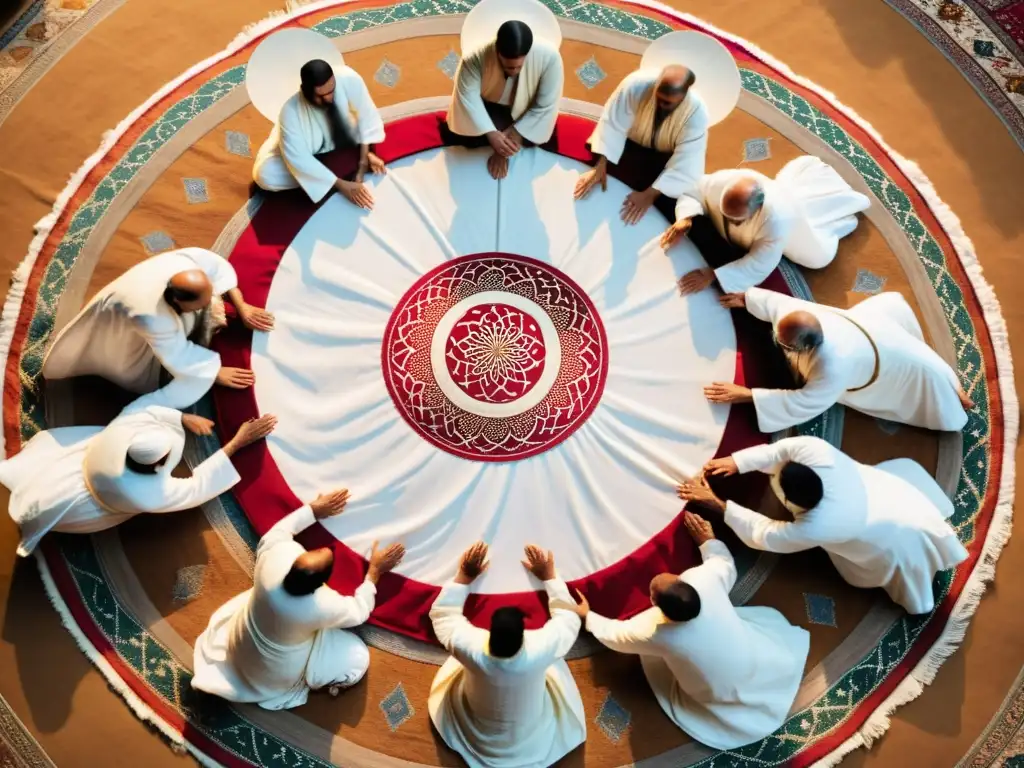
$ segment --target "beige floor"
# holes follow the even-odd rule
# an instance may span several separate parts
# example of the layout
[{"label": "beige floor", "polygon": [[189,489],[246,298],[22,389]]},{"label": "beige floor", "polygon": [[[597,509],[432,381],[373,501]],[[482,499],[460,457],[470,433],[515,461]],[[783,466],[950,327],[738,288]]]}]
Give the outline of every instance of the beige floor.
[{"label": "beige floor", "polygon": [[[830,91],[869,121],[902,153],[918,161],[973,238],[988,276],[1000,292],[1015,351],[1024,348],[1024,306],[1011,295],[1024,247],[1024,157],[998,120],[952,66],[920,34],[880,0],[781,0],[757,6],[737,0],[678,2],[674,5],[755,43]],[[80,42],[23,101],[0,129],[0,264],[10,270],[21,260],[32,234],[31,225],[46,213],[68,176],[95,148],[102,135],[161,85],[192,64],[222,49],[244,25],[283,7],[267,0],[237,2],[131,0]],[[6,517],[0,517],[0,605],[4,620],[0,640],[0,690],[60,766],[156,766],[184,764],[120,703],[62,630],[31,566],[13,567],[14,529]],[[900,710],[888,735],[870,754],[851,757],[846,764],[951,766],[982,729],[1024,661],[1024,613],[1019,611],[1024,585],[1013,573],[1024,561],[1012,542],[1001,563],[1000,578],[986,597],[963,646],[921,699]],[[110,64],[100,70],[81,66],[98,56]]]}]

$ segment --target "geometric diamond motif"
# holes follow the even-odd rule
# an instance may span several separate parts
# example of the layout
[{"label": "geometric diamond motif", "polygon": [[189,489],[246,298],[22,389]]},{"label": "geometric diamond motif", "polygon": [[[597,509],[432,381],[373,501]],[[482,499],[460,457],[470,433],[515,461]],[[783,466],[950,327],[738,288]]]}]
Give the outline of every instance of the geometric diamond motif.
[{"label": "geometric diamond motif", "polygon": [[869,295],[874,295],[881,292],[888,279],[877,275],[865,269],[859,269],[856,276],[852,291]]},{"label": "geometric diamond motif", "polygon": [[184,567],[178,570],[172,591],[173,599],[177,602],[188,602],[196,598],[202,592],[206,565],[193,565]]},{"label": "geometric diamond motif", "polygon": [[226,148],[229,153],[244,157],[250,157],[251,153],[249,136],[245,133],[234,131],[226,131]]},{"label": "geometric diamond motif", "polygon": [[606,74],[598,64],[595,58],[592,57],[574,71],[578,78],[587,89],[592,89],[606,78]]},{"label": "geometric diamond motif", "polygon": [[804,593],[805,608],[807,617],[810,623],[827,626],[836,627],[835,606],[833,599],[823,595],[812,593]]},{"label": "geometric diamond motif", "polygon": [[763,138],[757,139],[749,139],[744,142],[743,162],[756,162],[765,160],[771,158],[770,143],[770,139]]},{"label": "geometric diamond motif", "polygon": [[197,178],[185,178],[183,181],[186,197],[189,204],[207,203],[209,199],[205,180]]},{"label": "geometric diamond motif", "polygon": [[973,50],[976,55],[983,58],[990,58],[994,56],[995,52],[994,43],[989,40],[975,39],[973,42]]},{"label": "geometric diamond motif", "polygon": [[900,429],[901,425],[897,422],[890,421],[885,419],[877,418],[875,420],[876,425],[881,431],[890,436],[896,434]]},{"label": "geometric diamond motif", "polygon": [[437,66],[449,79],[453,79],[461,58],[452,49],[445,57],[438,61]]},{"label": "geometric diamond motif", "polygon": [[140,238],[140,240],[148,254],[152,256],[161,253],[175,249],[175,244],[172,238],[167,233],[160,231],[154,231]]},{"label": "geometric diamond motif", "polygon": [[595,721],[606,737],[614,743],[618,743],[629,728],[631,720],[631,713],[615,700],[608,691]]},{"label": "geometric diamond motif", "polygon": [[402,683],[399,683],[388,695],[379,702],[379,706],[385,717],[389,727],[392,732],[396,731],[399,727],[415,715],[415,711],[408,699]]},{"label": "geometric diamond motif", "polygon": [[374,75],[375,80],[386,87],[393,88],[398,82],[400,75],[400,68],[389,61],[385,58]]}]

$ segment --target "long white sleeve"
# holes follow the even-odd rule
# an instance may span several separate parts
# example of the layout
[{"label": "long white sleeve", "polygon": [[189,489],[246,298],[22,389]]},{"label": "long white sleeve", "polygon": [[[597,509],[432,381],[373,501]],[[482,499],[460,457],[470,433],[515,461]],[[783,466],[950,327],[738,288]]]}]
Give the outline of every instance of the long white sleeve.
[{"label": "long white sleeve", "polygon": [[638,90],[641,95],[643,88],[647,87],[646,80],[638,73],[633,73],[622,80],[603,107],[601,118],[589,140],[593,153],[605,157],[609,163],[618,163],[622,155],[635,115],[635,104],[638,98]]},{"label": "long white sleeve", "polygon": [[834,466],[837,450],[826,441],[819,438],[808,436],[796,436],[782,439],[772,443],[755,446],[735,452],[732,456],[740,474],[756,471],[773,473],[778,465],[792,461],[812,467]]},{"label": "long white sleeve", "polygon": [[320,587],[314,594],[316,610],[323,629],[332,628],[349,628],[359,626],[365,623],[375,607],[376,586],[368,580],[364,580],[351,596],[344,596],[327,586]]},{"label": "long white sleeve", "polygon": [[368,145],[383,142],[385,138],[385,128],[379,112],[362,78],[356,72],[352,71],[341,80],[350,106],[355,112],[357,116],[358,143]]},{"label": "long white sleeve", "polygon": [[737,571],[734,560],[727,546],[717,539],[710,539],[700,546],[703,563],[701,567],[714,573],[719,580],[725,592],[729,592],[735,584],[737,577]]},{"label": "long white sleeve", "polygon": [[237,273],[229,261],[213,251],[196,247],[184,247],[177,251],[186,256],[197,264],[200,269],[208,276],[213,287],[213,293],[218,296],[238,287]]},{"label": "long white sleeve", "polygon": [[310,505],[304,505],[278,521],[260,540],[256,554],[257,561],[264,556],[280,543],[292,542],[296,535],[313,525],[317,521]]},{"label": "long white sleeve", "polygon": [[229,490],[241,479],[227,454],[220,450],[199,464],[188,478],[167,477],[160,491],[159,497],[153,499],[151,507],[148,503],[138,511],[149,513],[163,513],[179,511],[202,505]]},{"label": "long white sleeve", "polygon": [[739,293],[758,285],[764,281],[780,263],[790,229],[770,216],[761,228],[747,253],[742,257],[726,264],[714,270],[717,281],[724,293]]},{"label": "long white sleeve", "polygon": [[581,618],[568,606],[575,604],[565,582],[558,578],[543,582],[548,598],[551,617],[544,627],[532,632],[531,650],[554,660],[562,658],[571,649],[577,638],[581,624]]},{"label": "long white sleeve", "polygon": [[779,292],[753,287],[745,290],[745,308],[752,316],[764,322],[775,323],[790,312],[802,309],[803,301],[789,297]]},{"label": "long white sleeve", "polygon": [[470,593],[469,585],[458,584],[453,581],[445,585],[431,607],[429,614],[435,635],[441,645],[445,647],[449,652],[453,652],[459,634],[475,629],[464,615],[464,605]]},{"label": "long white sleeve", "polygon": [[724,520],[745,545],[754,549],[782,554],[797,552],[818,546],[818,542],[805,537],[799,519],[795,522],[776,521],[729,500],[726,504]]},{"label": "long white sleeve", "polygon": [[304,125],[300,115],[301,105],[290,99],[282,109],[278,124],[280,136],[280,152],[284,163],[306,193],[314,203],[319,203],[332,191],[337,180],[337,176],[315,157],[316,148],[312,146],[308,130]]},{"label": "long white sleeve", "polygon": [[600,615],[592,611],[588,612],[586,619],[586,628],[601,644],[612,650],[622,653],[640,654],[649,652],[650,644],[659,623],[662,619],[661,612],[656,608],[652,608],[627,620],[615,620]]},{"label": "long white sleeve", "polygon": [[452,130],[461,135],[480,136],[497,130],[486,109],[481,92],[485,52],[493,49],[486,45],[484,48],[463,57],[456,71],[453,98],[448,117]]},{"label": "long white sleeve", "polygon": [[814,363],[805,384],[797,389],[768,389],[756,388],[751,391],[760,431],[767,435],[807,422],[823,413],[836,403],[845,391],[844,380],[839,373],[829,370],[830,366]]},{"label": "long white sleeve", "polygon": [[221,367],[221,361],[218,354],[188,340],[180,326],[167,322],[167,318],[138,318],[135,326],[162,365],[173,378],[167,385],[143,396],[143,406],[155,405],[180,410],[188,408],[202,398],[215,382]]},{"label": "long white sleeve", "polygon": [[708,136],[708,120],[706,108],[701,103],[692,113],[686,121],[679,139],[669,160],[664,169],[651,186],[669,198],[677,199],[676,210],[695,210],[704,206],[699,187],[705,171]]},{"label": "long white sleeve", "polygon": [[[555,127],[558,109],[564,86],[564,71],[562,59],[557,50],[543,50],[536,45],[537,66],[542,66],[529,108],[520,116],[516,118],[515,126],[520,135],[536,144],[543,144],[550,139]],[[520,88],[525,84],[520,82]]]}]

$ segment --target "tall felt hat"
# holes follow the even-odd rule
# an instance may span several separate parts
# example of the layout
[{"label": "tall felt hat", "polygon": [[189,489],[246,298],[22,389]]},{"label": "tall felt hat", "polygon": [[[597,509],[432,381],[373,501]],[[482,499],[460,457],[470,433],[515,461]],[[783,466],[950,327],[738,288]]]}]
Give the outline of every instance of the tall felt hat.
[{"label": "tall felt hat", "polygon": [[258,45],[249,60],[246,70],[246,87],[252,103],[259,112],[269,120],[276,122],[284,103],[298,92],[301,84],[300,70],[307,62],[318,59],[326,61],[337,74],[344,66],[342,54],[330,39],[310,29],[288,28],[271,34]]},{"label": "tall felt hat", "polygon": [[556,49],[560,47],[562,35],[558,21],[553,12],[538,0],[481,0],[467,15],[463,24],[460,41],[462,53],[464,56],[480,48],[494,39],[500,26],[507,21],[516,20],[525,23],[532,31],[534,40],[542,40]]},{"label": "tall felt hat", "polygon": [[683,65],[694,73],[696,80],[693,90],[697,92],[707,108],[710,126],[720,122],[737,106],[741,88],[739,69],[731,53],[720,41],[708,35],[694,31],[675,31],[657,38],[643,53],[641,69],[659,71],[670,65]]}]

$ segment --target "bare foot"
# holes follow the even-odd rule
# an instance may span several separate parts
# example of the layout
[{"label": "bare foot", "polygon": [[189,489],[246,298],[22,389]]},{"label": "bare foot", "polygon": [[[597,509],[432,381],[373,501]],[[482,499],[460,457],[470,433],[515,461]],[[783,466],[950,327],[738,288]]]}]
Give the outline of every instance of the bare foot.
[{"label": "bare foot", "polygon": [[975,407],[974,403],[967,394],[961,387],[958,391],[958,395],[961,403],[964,409],[969,411]]},{"label": "bare foot", "polygon": [[494,152],[488,160],[487,167],[490,174],[495,180],[499,180],[505,178],[508,172],[508,158],[502,156]]}]

